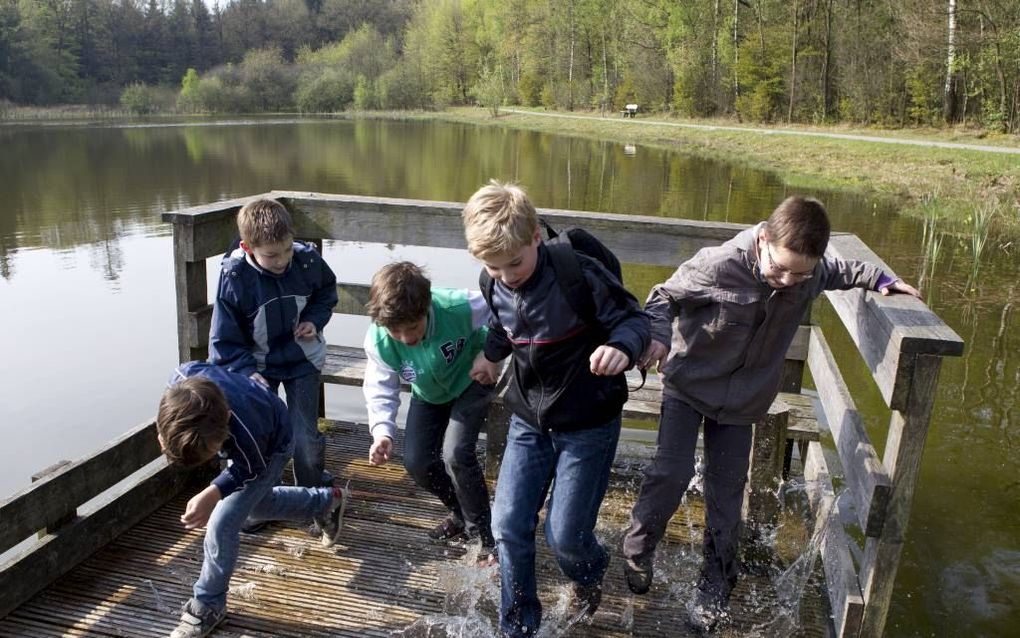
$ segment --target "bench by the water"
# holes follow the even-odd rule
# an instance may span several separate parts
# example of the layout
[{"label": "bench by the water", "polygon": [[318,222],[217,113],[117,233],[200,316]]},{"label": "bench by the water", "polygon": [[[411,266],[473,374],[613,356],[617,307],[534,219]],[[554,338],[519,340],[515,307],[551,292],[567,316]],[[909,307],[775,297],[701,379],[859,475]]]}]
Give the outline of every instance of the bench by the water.
[{"label": "bench by the water", "polygon": [[[781,394],[764,422],[756,424],[746,511],[752,540],[777,520],[777,487],[794,465],[803,470],[816,516],[836,508],[828,463],[836,460],[850,495],[853,509],[812,523],[826,530],[822,545],[825,602],[809,596],[801,609],[801,634],[822,634],[830,607],[836,635],[880,636],[886,619],[942,357],[960,355],[963,345],[958,336],[916,299],[855,291],[827,295],[893,414],[883,460],[874,451],[821,328],[805,323],[788,353]],[[87,458],[54,468],[31,487],[0,502],[0,552],[39,533],[39,541],[0,566],[0,635],[151,635],[168,631],[177,618],[173,607],[185,599],[200,562],[200,532],[183,532],[176,520],[195,480],[168,467],[159,455],[153,423],[146,423]],[[236,582],[255,585],[231,594],[232,621],[219,635],[255,632],[276,635],[387,635],[425,616],[432,623],[454,593],[443,589],[464,550],[422,545],[423,532],[442,507],[408,481],[397,461],[378,469],[366,465],[368,436],[363,427],[335,423],[329,437],[329,465],[335,474],[352,477],[358,491],[349,526],[336,553],[310,548],[303,530],[280,528],[265,536],[247,537]],[[299,237],[464,249],[459,204],[275,191],[292,213]],[[206,290],[206,259],[220,255],[235,235],[234,216],[245,200],[238,199],[164,214],[173,227],[180,360],[205,359],[211,312]],[[583,225],[599,236],[626,263],[675,267],[701,247],[730,239],[740,225],[548,210],[540,212],[555,226]],[[593,626],[568,635],[657,635],[681,626],[685,612],[672,582],[658,584],[648,599],[625,596],[616,564],[607,578],[607,599]],[[600,516],[600,532],[616,542],[638,484],[642,449],[624,445],[616,460],[613,487]],[[747,576],[734,602],[732,634],[762,630],[773,611],[760,603],[771,585],[766,578]],[[359,386],[364,374],[364,352],[331,344],[323,382]],[[695,555],[702,519],[697,498],[674,519],[672,556]],[[497,401],[490,416],[485,456],[490,479],[499,464],[507,417]],[[652,378],[648,387],[632,394],[624,416],[644,420],[657,418],[659,392]],[[838,257],[882,261],[853,235],[835,235],[829,251]],[[338,313],[363,314],[367,286],[347,282],[339,284]],[[539,560],[545,600],[557,599],[555,568]],[[819,417],[828,424],[836,451],[823,455],[816,424]],[[801,391],[805,366],[809,369],[818,394]],[[466,586],[474,592],[486,587],[476,581]],[[678,581],[695,579],[681,570]]]},{"label": "bench by the water", "polygon": [[638,110],[638,104],[627,104],[621,112],[622,116],[625,118],[629,117],[632,118],[636,117]]}]

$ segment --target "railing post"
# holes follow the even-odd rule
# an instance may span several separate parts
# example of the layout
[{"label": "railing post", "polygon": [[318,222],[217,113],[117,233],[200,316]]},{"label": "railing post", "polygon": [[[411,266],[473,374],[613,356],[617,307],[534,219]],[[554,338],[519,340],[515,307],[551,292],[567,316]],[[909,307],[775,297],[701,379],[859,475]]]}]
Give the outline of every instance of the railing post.
[{"label": "railing post", "polygon": [[933,355],[916,355],[905,407],[903,411],[893,411],[884,454],[883,463],[891,481],[891,490],[887,513],[880,536],[867,538],[860,574],[861,587],[864,598],[864,616],[861,636],[866,638],[882,636],[890,605],[896,574],[905,539],[911,506],[929,426],[942,357]]},{"label": "railing post", "polygon": [[[41,539],[47,535],[72,522],[77,518],[77,508],[72,505],[68,510],[48,521],[45,526],[37,532],[37,537]],[[31,476],[31,482],[34,483],[55,474],[72,463],[68,460],[61,460]]]},{"label": "railing post", "polygon": [[787,428],[790,408],[784,401],[775,400],[764,418],[753,425],[754,431],[744,508],[744,548],[745,562],[755,567],[765,567],[771,563],[771,553],[764,542],[768,529],[776,524],[779,508],[778,491],[781,479]]},{"label": "railing post", "polygon": [[[506,389],[506,384],[496,384],[500,389],[490,405],[486,425],[485,469],[486,477],[491,483],[497,480],[506,445],[511,412],[504,404]],[[509,366],[503,374],[508,374]]]},{"label": "railing post", "polygon": [[188,261],[194,236],[194,227],[173,223],[173,241],[179,356],[180,362],[207,359],[208,335],[199,334],[197,323],[193,320],[194,314],[208,305],[206,286],[206,260]]}]

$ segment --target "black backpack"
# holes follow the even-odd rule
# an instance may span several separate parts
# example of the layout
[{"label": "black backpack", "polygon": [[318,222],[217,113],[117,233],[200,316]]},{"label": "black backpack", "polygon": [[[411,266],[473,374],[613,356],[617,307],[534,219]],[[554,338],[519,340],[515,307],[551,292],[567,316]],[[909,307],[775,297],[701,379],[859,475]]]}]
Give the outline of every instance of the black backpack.
[{"label": "black backpack", "polygon": [[[619,259],[596,237],[588,231],[579,227],[573,227],[561,232],[554,229],[548,222],[540,218],[539,223],[546,231],[547,238],[544,242],[559,284],[571,307],[587,324],[601,328],[597,319],[597,311],[590,287],[585,280],[575,252],[580,252],[601,262],[618,280],[622,282],[622,269]],[[479,278],[480,291],[491,309],[494,281],[483,268]]]}]

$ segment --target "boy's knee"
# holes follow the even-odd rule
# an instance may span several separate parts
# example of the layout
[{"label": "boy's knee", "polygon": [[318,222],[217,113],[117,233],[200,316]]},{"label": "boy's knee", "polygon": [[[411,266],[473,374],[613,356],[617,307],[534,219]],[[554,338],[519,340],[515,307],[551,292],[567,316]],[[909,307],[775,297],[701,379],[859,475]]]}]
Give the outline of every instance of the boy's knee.
[{"label": "boy's knee", "polygon": [[450,474],[455,476],[464,471],[472,469],[479,464],[474,450],[466,446],[458,446],[444,452],[444,464],[446,469]]}]

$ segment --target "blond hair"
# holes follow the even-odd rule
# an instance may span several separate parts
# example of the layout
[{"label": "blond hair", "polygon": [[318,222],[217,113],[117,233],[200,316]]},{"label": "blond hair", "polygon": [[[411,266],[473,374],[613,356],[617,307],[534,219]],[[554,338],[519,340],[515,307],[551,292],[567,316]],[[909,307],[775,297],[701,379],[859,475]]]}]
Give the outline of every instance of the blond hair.
[{"label": "blond hair", "polygon": [[524,190],[515,184],[500,182],[494,179],[471,195],[462,213],[468,250],[476,258],[483,259],[498,255],[511,254],[532,243],[534,236],[538,229],[538,217],[535,209]]},{"label": "blond hair", "polygon": [[292,219],[286,208],[276,200],[266,198],[252,201],[243,206],[237,216],[237,225],[241,240],[251,247],[260,246],[290,239],[294,237]]},{"label": "blond hair", "polygon": [[375,273],[372,279],[368,300],[366,307],[370,317],[379,325],[386,328],[402,326],[417,322],[427,315],[431,302],[431,283],[420,267],[410,262],[403,261],[388,264]]},{"label": "blond hair", "polygon": [[162,441],[163,450],[170,463],[188,468],[195,467],[208,460],[213,453],[219,450],[229,434],[229,424],[230,408],[224,394],[216,384],[205,378],[196,376],[185,379],[167,389],[161,399],[156,419],[157,431]]}]

